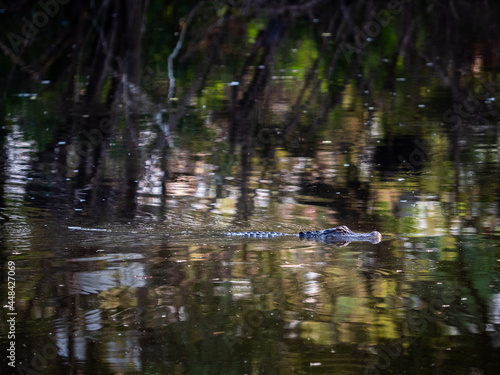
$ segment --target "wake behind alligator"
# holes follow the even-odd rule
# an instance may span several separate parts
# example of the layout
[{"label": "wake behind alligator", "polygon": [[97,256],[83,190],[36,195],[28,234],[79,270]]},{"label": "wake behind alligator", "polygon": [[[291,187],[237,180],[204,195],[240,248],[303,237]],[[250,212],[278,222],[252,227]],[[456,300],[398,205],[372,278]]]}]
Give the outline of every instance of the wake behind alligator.
[{"label": "wake behind alligator", "polygon": [[301,232],[297,234],[292,234],[277,232],[263,232],[259,231],[237,232],[224,233],[229,236],[235,236],[249,238],[272,238],[286,236],[294,236],[303,239],[315,240],[324,242],[328,244],[346,245],[351,242],[356,241],[365,241],[370,242],[373,244],[377,244],[381,242],[382,236],[377,230],[370,233],[356,233],[351,231],[347,226],[344,225],[324,230]]}]

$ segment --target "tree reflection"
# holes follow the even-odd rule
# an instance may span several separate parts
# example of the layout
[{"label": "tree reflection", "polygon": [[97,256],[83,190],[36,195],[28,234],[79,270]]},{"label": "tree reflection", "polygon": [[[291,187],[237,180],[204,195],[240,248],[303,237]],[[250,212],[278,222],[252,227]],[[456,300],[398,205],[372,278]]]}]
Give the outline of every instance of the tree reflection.
[{"label": "tree reflection", "polygon": [[[70,195],[88,194],[97,214],[110,198],[122,214],[133,217],[139,181],[144,177],[142,164],[153,155],[162,155],[163,186],[172,178],[168,163],[176,163],[174,153],[167,151],[178,146],[173,139],[178,134],[190,134],[211,110],[217,119],[214,126],[226,132],[231,158],[238,161],[240,187],[239,220],[246,220],[253,211],[248,197],[253,193],[248,181],[254,170],[253,156],[264,155],[275,165],[276,151],[284,148],[297,156],[314,157],[319,140],[333,140],[339,147],[348,138],[351,146],[366,150],[350,153],[345,163],[352,165],[352,185],[360,184],[358,165],[369,147],[376,147],[374,162],[386,177],[392,178],[393,168],[400,172],[408,161],[400,147],[405,141],[428,140],[433,136],[413,118],[420,115],[418,108],[427,108],[421,123],[432,119],[441,123],[436,130],[447,136],[450,147],[443,159],[452,166],[456,196],[469,189],[463,164],[473,162],[467,155],[468,141],[479,123],[496,132],[495,86],[494,56],[490,52],[496,44],[498,30],[493,19],[498,4],[486,0],[483,12],[475,12],[469,2],[439,1],[427,5],[404,1],[390,4],[377,1],[331,2],[311,0],[303,2],[191,2],[166,5],[155,1],[59,4],[56,9],[44,10],[47,20],[42,28],[35,19],[21,18],[28,12],[41,6],[35,0],[7,6],[3,12],[14,16],[2,26],[9,31],[9,43],[2,41],[5,88],[1,107],[5,108],[8,91],[36,85],[37,80],[49,80],[61,99],[64,119],[51,121],[52,137],[43,139],[37,164],[51,162],[57,172],[53,180]],[[145,151],[139,145],[141,123],[153,119],[154,139],[148,140]],[[450,94],[433,108],[425,93],[443,89],[447,86]],[[424,71],[433,72],[442,82],[416,82]],[[124,148],[119,161],[112,160],[117,140],[123,140]],[[108,183],[117,176],[108,168],[111,162],[117,168],[122,182],[113,186]],[[22,22],[31,22],[36,38],[23,34]],[[221,86],[222,98],[209,98],[210,89]],[[403,134],[397,129],[401,122],[412,123],[410,131]],[[380,127],[379,146],[373,143],[374,126]],[[429,166],[426,160],[408,172],[416,173]],[[65,183],[72,170],[78,170],[72,184]],[[200,104],[210,100],[217,106],[207,110]],[[168,72],[156,71],[151,66],[168,67]],[[397,107],[402,115],[395,118],[392,109]],[[430,159],[437,151],[430,148],[427,155]],[[33,165],[36,170],[48,170],[42,165]],[[42,129],[47,125],[35,122],[35,126]],[[406,96],[409,107],[403,110]],[[144,71],[149,84],[144,84]]]},{"label": "tree reflection", "polygon": [[[428,2],[343,1],[156,1],[52,2],[58,10],[36,0],[1,5],[0,74],[0,221],[1,257],[17,257],[21,276],[19,317],[32,347],[23,347],[19,355],[30,360],[34,348],[42,351],[47,334],[57,343],[58,371],[68,373],[86,371],[200,373],[286,373],[337,370],[359,372],[433,370],[445,365],[453,372],[489,371],[498,358],[498,240],[463,233],[498,233],[498,55],[498,2],[441,0]],[[337,247],[322,243],[232,242],[216,236],[231,225],[252,229],[294,231],[332,227],[341,223],[361,231],[382,230],[385,239],[381,245]]]}]

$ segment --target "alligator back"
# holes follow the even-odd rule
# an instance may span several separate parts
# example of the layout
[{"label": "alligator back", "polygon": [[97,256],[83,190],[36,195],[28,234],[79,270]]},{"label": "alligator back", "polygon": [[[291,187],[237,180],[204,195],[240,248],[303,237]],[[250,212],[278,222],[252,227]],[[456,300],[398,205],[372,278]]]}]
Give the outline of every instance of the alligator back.
[{"label": "alligator back", "polygon": [[229,232],[225,233],[226,235],[231,236],[247,237],[258,238],[271,238],[285,236],[294,236],[298,237],[300,235],[298,234],[290,234],[278,232],[253,231],[248,231],[244,232]]}]

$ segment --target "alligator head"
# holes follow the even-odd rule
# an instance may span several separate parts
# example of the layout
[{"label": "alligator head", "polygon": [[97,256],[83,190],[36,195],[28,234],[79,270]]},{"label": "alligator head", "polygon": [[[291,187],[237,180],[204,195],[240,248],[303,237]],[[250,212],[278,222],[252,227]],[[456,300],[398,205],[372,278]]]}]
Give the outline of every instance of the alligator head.
[{"label": "alligator head", "polygon": [[373,231],[369,233],[356,233],[350,230],[347,226],[343,225],[338,227],[322,230],[316,231],[300,232],[299,235],[300,238],[311,239],[317,239],[325,242],[331,244],[336,244],[339,246],[345,245],[344,246],[353,241],[367,241],[376,244],[380,243],[382,238],[381,234],[377,231]]}]

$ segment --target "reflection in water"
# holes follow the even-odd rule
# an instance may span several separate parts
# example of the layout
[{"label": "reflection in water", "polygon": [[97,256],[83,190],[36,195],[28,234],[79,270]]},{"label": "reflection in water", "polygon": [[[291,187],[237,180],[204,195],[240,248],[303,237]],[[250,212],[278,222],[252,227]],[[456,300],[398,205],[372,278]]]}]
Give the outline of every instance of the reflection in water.
[{"label": "reflection in water", "polygon": [[[71,274],[71,279],[67,279],[68,294],[88,294],[97,293],[108,290],[115,287],[141,287],[145,286],[143,278],[145,277],[144,270],[144,266],[140,264],[134,263],[128,266],[118,265],[113,267],[109,266],[103,270],[84,271]],[[69,260],[72,262],[97,262],[110,261],[103,256],[98,258],[78,258]],[[113,254],[111,259],[125,261],[143,257],[138,254],[131,258],[129,255],[125,256],[118,254]],[[89,268],[93,269],[97,267],[86,264],[83,269]]]},{"label": "reflection in water", "polygon": [[[7,204],[11,205],[13,211],[21,209],[24,205],[24,199],[26,192],[26,185],[30,179],[29,174],[30,170],[29,166],[32,158],[34,142],[24,140],[25,136],[19,125],[14,125],[7,136],[5,147],[6,151],[7,161],[5,164],[5,174],[6,178],[4,184],[4,198]],[[33,197],[28,197],[32,199]]]},{"label": "reflection in water", "polygon": [[[500,259],[497,241],[470,236],[387,240],[378,245],[360,242],[339,248],[319,242],[284,239],[241,241],[206,234],[156,237],[155,232],[136,232],[136,227],[114,226],[102,231],[71,229],[65,241],[51,235],[43,235],[31,244],[31,254],[23,252],[17,259],[19,310],[25,312],[23,320],[28,326],[36,323],[39,328],[29,334],[33,339],[28,349],[21,349],[19,354],[29,359],[31,346],[40,352],[50,336],[54,338],[62,372],[92,364],[112,371],[149,372],[158,369],[168,373],[176,369],[196,374],[204,368],[209,373],[216,373],[229,366],[239,373],[257,368],[271,373],[292,373],[315,366],[323,373],[340,370],[361,373],[383,369],[387,360],[386,348],[391,348],[390,369],[396,373],[404,368],[411,369],[415,357],[427,361],[421,366],[464,369],[495,368],[497,341],[496,295],[491,292],[498,283],[498,262],[490,262],[489,258]],[[476,346],[481,348],[481,356],[463,357],[462,352],[476,353]],[[427,354],[417,352],[423,347],[430,349]],[[33,267],[42,261],[43,267]],[[30,293],[30,285],[37,287]]]},{"label": "reflection in water", "polygon": [[[465,1],[422,3],[406,2],[396,10],[384,2],[259,2],[201,3],[194,8],[153,2],[107,2],[62,7],[33,44],[29,39],[14,64],[24,73],[56,83],[31,96],[13,68],[0,100],[0,259],[16,263],[16,364],[20,373],[196,373],[331,374],[428,373],[497,374],[500,369],[500,273],[498,185],[498,61],[497,3],[486,1],[480,11]],[[227,231],[277,231],[290,233],[335,227],[343,224],[358,232],[382,231],[382,243],[353,242],[346,246],[290,238],[244,239],[223,236]],[[5,4],[5,25],[18,29],[19,10]],[[6,325],[0,325],[0,348],[8,348]],[[77,25],[78,35],[61,32],[60,25]],[[64,97],[65,108],[57,111],[54,97]],[[171,54],[179,34],[183,35],[178,53]],[[156,64],[170,67],[168,74],[153,68]],[[142,82],[140,56],[144,56],[144,76]]]}]

